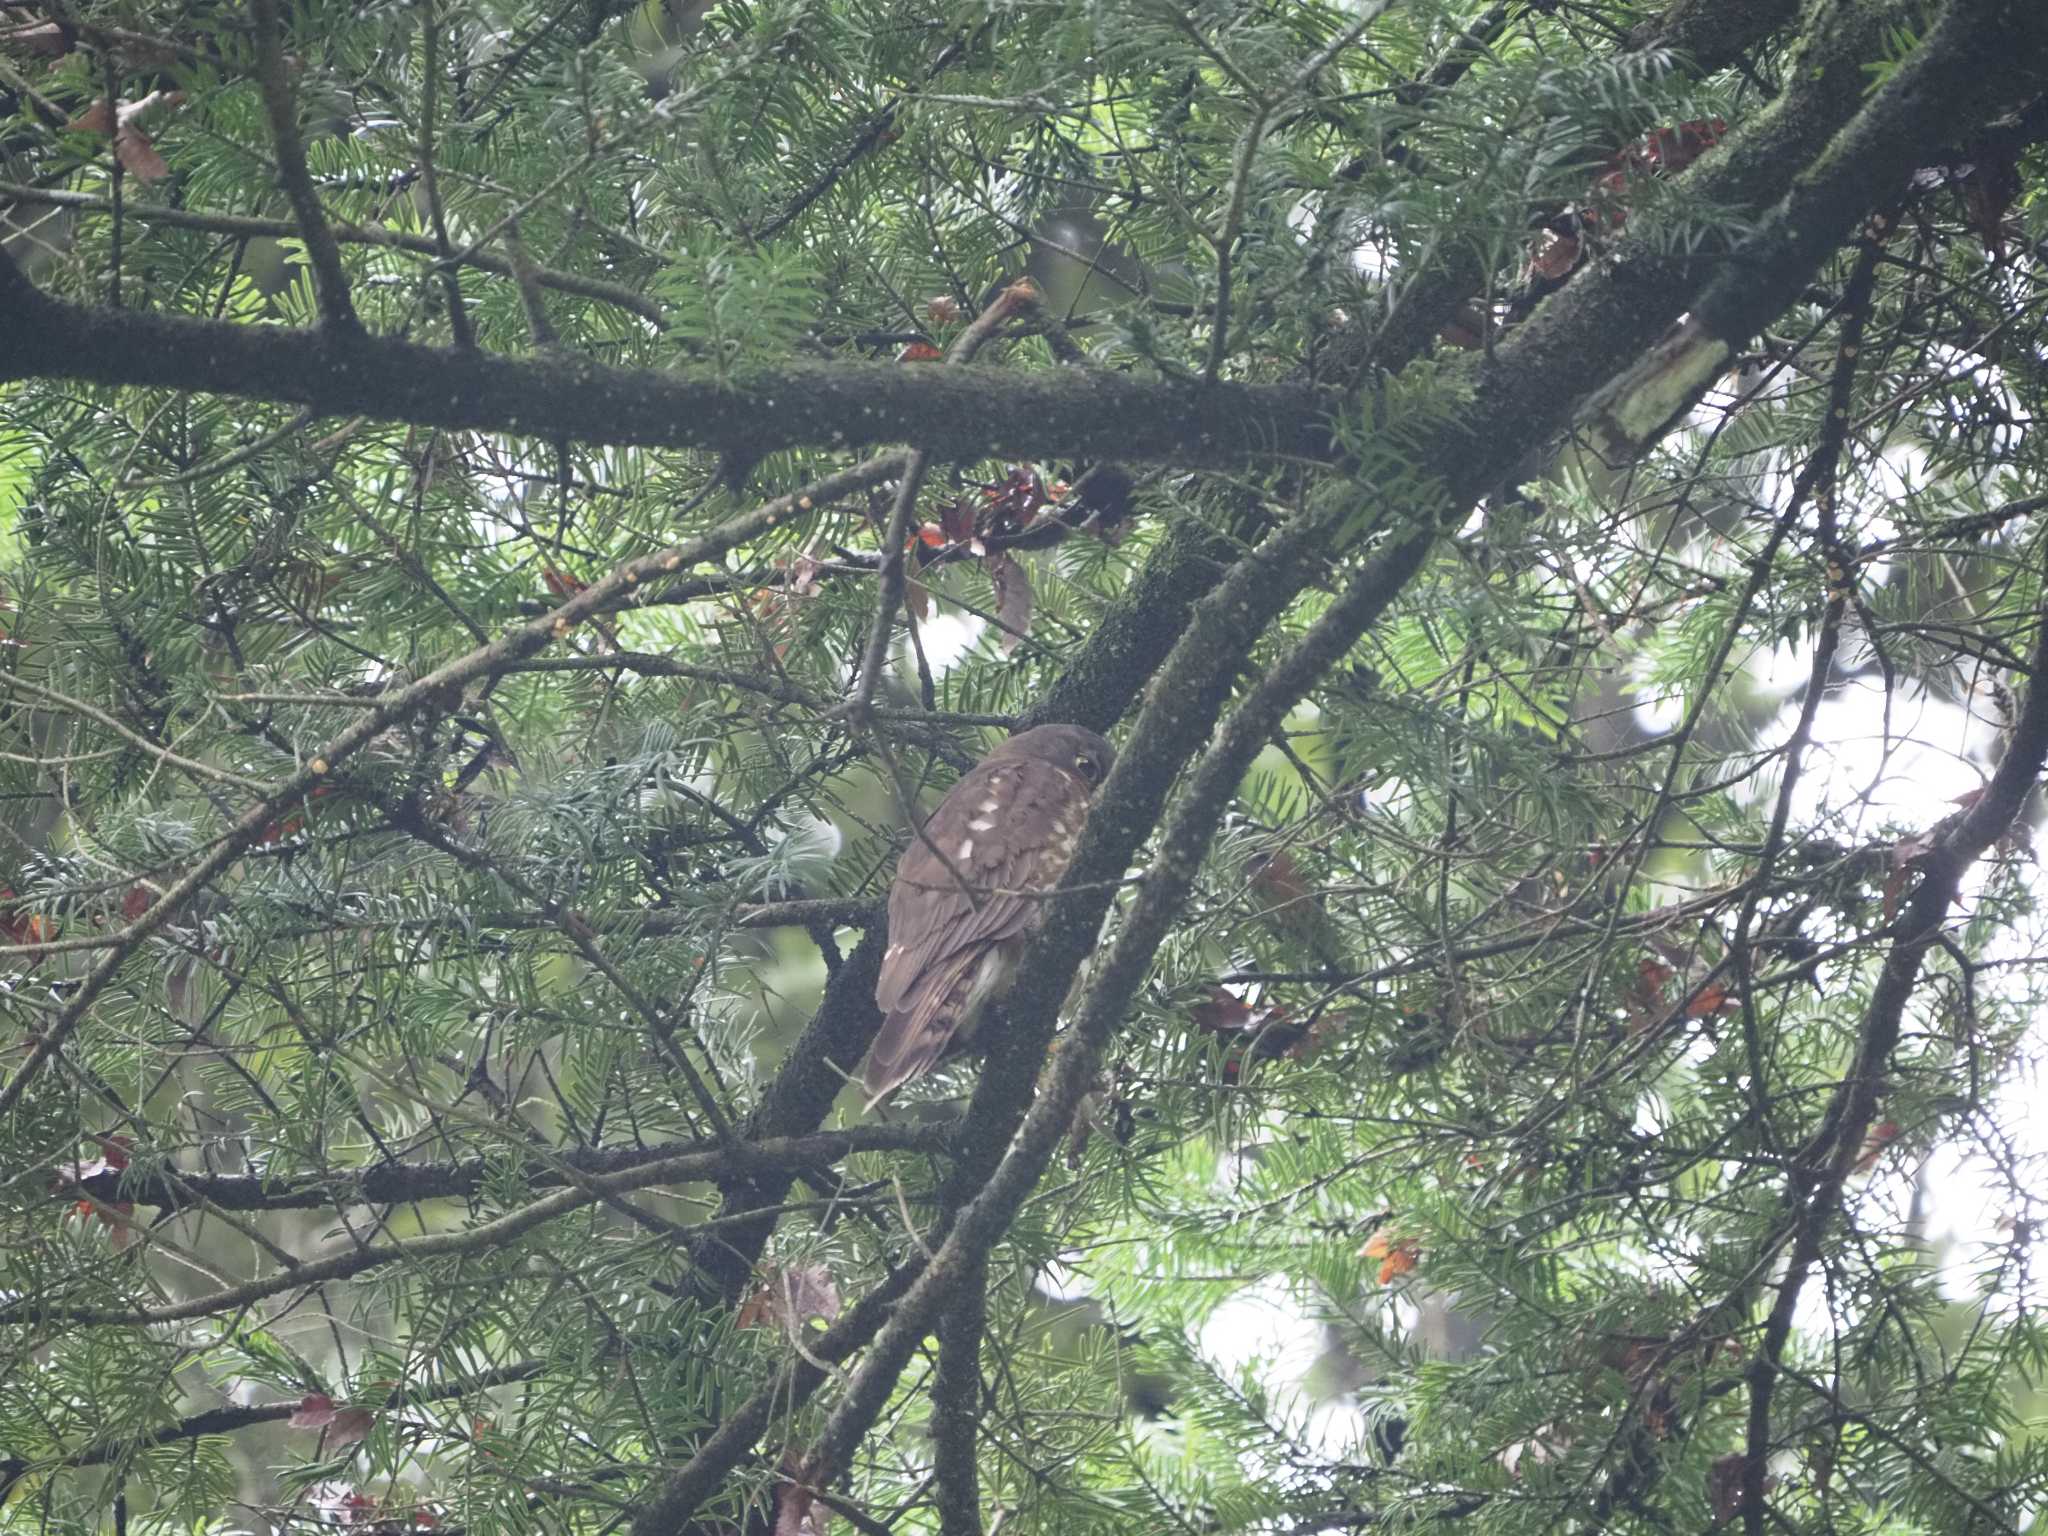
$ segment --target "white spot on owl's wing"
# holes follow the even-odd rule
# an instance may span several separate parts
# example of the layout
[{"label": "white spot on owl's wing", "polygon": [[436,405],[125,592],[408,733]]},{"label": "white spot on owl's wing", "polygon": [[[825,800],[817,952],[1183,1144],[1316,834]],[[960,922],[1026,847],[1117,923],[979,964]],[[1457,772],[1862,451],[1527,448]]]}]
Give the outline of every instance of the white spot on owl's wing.
[{"label": "white spot on owl's wing", "polygon": [[1001,808],[1001,802],[999,797],[992,795],[982,802],[978,809],[984,813],[995,812]]},{"label": "white spot on owl's wing", "polygon": [[980,832],[993,830],[996,825],[994,818],[979,817],[968,822],[970,830]]},{"label": "white spot on owl's wing", "polygon": [[974,841],[971,837],[962,840],[954,857],[959,860],[967,860],[972,856],[974,848]]}]

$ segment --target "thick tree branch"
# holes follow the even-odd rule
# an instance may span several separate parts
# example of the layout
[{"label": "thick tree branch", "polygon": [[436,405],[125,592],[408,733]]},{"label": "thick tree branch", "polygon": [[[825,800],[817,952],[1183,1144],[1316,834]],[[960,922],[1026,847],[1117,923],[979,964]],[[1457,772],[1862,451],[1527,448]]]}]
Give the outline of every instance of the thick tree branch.
[{"label": "thick tree branch", "polygon": [[795,364],[724,379],[605,367],[580,357],[511,358],[346,332],[247,326],[76,306],[46,297],[0,251],[0,318],[11,344],[0,356],[0,378],[61,377],[304,405],[320,414],[573,439],[589,443],[720,450],[743,462],[798,445],[837,448],[915,440],[934,460],[967,461],[998,455],[1166,460],[1189,466],[1233,467],[1259,459],[1326,459],[1332,396],[1302,385],[1193,384],[1067,369],[1032,371],[847,362]]},{"label": "thick tree branch", "polygon": [[940,1536],[983,1536],[977,1459],[982,1403],[981,1347],[987,1314],[988,1260],[984,1253],[970,1267],[959,1288],[958,1295],[938,1321],[939,1356],[930,1391],[936,1502],[940,1519]]}]

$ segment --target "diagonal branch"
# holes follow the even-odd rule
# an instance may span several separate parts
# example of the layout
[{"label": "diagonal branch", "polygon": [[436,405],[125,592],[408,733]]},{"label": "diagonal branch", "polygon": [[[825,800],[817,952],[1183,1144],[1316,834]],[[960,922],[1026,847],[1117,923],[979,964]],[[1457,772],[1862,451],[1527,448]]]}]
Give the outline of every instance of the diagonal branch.
[{"label": "diagonal branch", "polygon": [[257,53],[257,75],[276,148],[279,172],[310,262],[322,326],[335,333],[355,333],[361,329],[350,295],[348,279],[308,169],[284,52],[278,0],[251,0]]}]

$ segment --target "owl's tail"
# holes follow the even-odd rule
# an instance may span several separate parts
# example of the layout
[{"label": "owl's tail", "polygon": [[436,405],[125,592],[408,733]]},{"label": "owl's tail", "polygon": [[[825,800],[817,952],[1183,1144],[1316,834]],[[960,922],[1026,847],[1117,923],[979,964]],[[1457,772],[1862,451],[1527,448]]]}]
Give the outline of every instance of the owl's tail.
[{"label": "owl's tail", "polygon": [[928,1072],[943,1056],[958,1027],[961,1008],[971,990],[971,983],[982,957],[972,950],[953,958],[918,980],[902,1007],[889,1012],[871,1048],[863,1076],[869,1111],[903,1084]]}]

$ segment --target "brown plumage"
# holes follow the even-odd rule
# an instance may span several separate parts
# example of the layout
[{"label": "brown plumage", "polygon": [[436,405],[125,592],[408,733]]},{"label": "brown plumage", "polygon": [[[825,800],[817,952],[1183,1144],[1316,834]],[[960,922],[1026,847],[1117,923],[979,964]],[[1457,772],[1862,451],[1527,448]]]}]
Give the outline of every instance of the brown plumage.
[{"label": "brown plumage", "polygon": [[904,1083],[928,1071],[956,1041],[966,1042],[986,1004],[1007,987],[1026,936],[1041,920],[1045,900],[1072,859],[1094,790],[1108,772],[1115,753],[1109,742],[1080,726],[1050,725],[1023,732],[1000,745],[954,785],[901,855],[889,902],[889,938],[875,992],[885,1021],[869,1055],[864,1078],[870,1107]]}]

